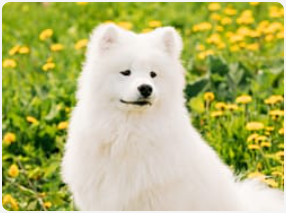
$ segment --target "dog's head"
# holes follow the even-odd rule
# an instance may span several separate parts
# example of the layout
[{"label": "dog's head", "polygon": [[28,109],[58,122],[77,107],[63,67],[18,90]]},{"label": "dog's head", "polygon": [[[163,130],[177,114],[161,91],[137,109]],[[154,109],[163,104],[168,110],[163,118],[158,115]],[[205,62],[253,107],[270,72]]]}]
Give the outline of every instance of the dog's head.
[{"label": "dog's head", "polygon": [[122,110],[140,110],[151,109],[156,106],[170,104],[181,99],[184,82],[183,69],[180,63],[179,59],[182,46],[182,40],[178,33],[171,27],[158,28],[152,32],[144,34],[136,34],[132,32],[124,30],[112,24],[104,24],[97,28],[92,35],[87,54],[87,61],[85,65],[85,69],[89,74],[86,80],[90,82],[90,94],[99,102],[114,106]]}]

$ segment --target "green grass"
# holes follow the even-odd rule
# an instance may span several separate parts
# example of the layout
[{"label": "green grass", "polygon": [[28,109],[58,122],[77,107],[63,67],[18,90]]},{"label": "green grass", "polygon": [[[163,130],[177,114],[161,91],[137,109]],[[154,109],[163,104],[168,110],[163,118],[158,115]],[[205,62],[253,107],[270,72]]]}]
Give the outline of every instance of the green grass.
[{"label": "green grass", "polygon": [[[150,29],[150,21],[159,20],[163,26],[173,25],[182,35],[184,42],[182,61],[187,71],[187,86],[185,92],[193,123],[203,136],[233,170],[243,176],[262,174],[268,177],[263,179],[271,186],[283,189],[284,181],[284,130],[284,100],[269,104],[263,102],[272,95],[284,96],[284,10],[279,3],[261,3],[257,5],[246,3],[220,3],[217,11],[208,10],[209,3],[89,3],[85,5],[79,5],[75,3],[51,3],[47,5],[40,3],[6,3],[3,8],[2,27],[2,53],[3,57],[2,82],[2,196],[2,202],[5,208],[11,210],[75,210],[68,190],[60,178],[59,167],[66,138],[65,122],[69,120],[70,112],[75,104],[76,80],[81,70],[81,65],[84,59],[85,48],[75,49],[74,45],[80,40],[87,39],[93,28],[104,21],[112,21],[118,24],[125,22],[132,24],[132,30],[139,32]],[[15,45],[26,46],[30,49],[28,54],[8,54]],[[247,130],[246,125],[251,121],[263,122],[264,128],[256,131]],[[251,95],[252,101],[246,104],[234,103],[237,97],[245,94]],[[42,42],[38,37],[44,29],[53,29],[53,35]],[[49,46],[56,43],[63,44],[64,50],[57,52],[51,51]],[[200,27],[202,22],[209,22],[211,29],[196,32],[196,27]],[[49,60],[55,64],[54,68],[44,72],[43,66]],[[236,10],[236,15],[225,15],[225,9],[230,7]],[[238,108],[233,111],[226,109],[223,104],[231,104],[236,104]],[[203,99],[206,92],[212,92],[215,96],[214,100]],[[248,142],[247,138],[254,133],[264,136]],[[226,25],[220,23],[225,17],[229,17],[233,23]],[[270,116],[272,110],[280,110],[281,115]],[[252,15],[242,18],[242,22],[237,23],[243,13],[247,16],[251,10]],[[213,34],[218,39],[209,40]],[[233,41],[233,37],[240,37],[237,41]],[[28,115],[34,118],[27,119]],[[221,106],[216,104],[222,102]]]}]

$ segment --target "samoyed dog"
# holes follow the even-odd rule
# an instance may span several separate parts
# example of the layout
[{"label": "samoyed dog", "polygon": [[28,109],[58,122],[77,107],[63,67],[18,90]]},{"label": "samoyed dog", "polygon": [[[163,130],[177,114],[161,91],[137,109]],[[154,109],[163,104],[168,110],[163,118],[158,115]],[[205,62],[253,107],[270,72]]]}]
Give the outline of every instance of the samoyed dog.
[{"label": "samoyed dog", "polygon": [[72,192],[76,206],[81,210],[261,210],[281,210],[283,206],[283,192],[269,188],[258,181],[249,180],[238,182],[228,167],[224,165],[212,148],[203,141],[200,136],[190,123],[183,92],[184,86],[184,69],[180,62],[180,53],[182,49],[182,39],[173,27],[163,27],[146,34],[137,34],[122,29],[112,24],[103,24],[94,30],[91,36],[85,63],[79,81],[77,96],[77,105],[73,111],[68,133],[68,138],[62,164],[62,176]]}]

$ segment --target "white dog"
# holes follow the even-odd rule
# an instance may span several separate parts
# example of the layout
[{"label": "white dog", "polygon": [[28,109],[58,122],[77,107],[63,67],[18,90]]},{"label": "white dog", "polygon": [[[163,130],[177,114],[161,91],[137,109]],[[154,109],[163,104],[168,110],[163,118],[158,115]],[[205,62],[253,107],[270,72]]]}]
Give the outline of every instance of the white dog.
[{"label": "white dog", "polygon": [[182,46],[182,39],[172,27],[165,27],[146,34],[136,34],[122,29],[112,24],[105,24],[97,28],[92,35],[88,46],[87,57],[79,81],[79,86],[77,96],[78,102],[73,112],[69,129],[68,139],[62,165],[62,176],[73,194],[76,204],[80,210],[278,210],[283,208],[283,192],[268,188],[262,184],[255,181],[236,182],[234,177],[228,167],[224,165],[212,149],[201,138],[191,125],[188,113],[184,105],[185,101],[183,93],[184,83],[184,70],[179,59]]}]

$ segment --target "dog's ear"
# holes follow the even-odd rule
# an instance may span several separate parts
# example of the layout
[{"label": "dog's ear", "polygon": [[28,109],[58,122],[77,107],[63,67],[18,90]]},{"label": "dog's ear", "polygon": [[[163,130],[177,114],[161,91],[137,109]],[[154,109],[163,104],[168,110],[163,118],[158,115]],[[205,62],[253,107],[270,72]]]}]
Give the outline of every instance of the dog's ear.
[{"label": "dog's ear", "polygon": [[173,27],[165,27],[161,28],[158,28],[156,31],[161,34],[161,41],[163,46],[163,50],[167,52],[170,56],[175,58],[179,58],[182,50],[183,45],[181,36],[179,34]]},{"label": "dog's ear", "polygon": [[118,38],[118,31],[117,27],[113,24],[105,24],[101,26],[100,25],[101,29],[98,29],[101,31],[99,36],[98,41],[99,51],[101,52],[105,52],[112,48],[113,45],[117,42]]}]

